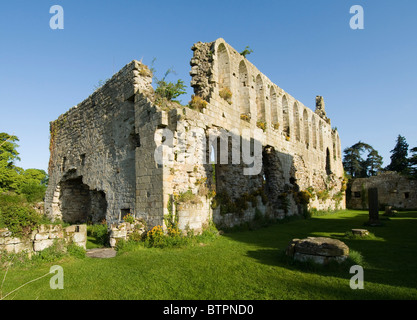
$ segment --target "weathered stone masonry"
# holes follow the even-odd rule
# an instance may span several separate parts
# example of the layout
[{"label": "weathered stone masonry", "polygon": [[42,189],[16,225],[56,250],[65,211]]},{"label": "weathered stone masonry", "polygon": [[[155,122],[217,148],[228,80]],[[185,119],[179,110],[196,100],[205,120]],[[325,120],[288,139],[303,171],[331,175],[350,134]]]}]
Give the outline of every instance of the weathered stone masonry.
[{"label": "weathered stone masonry", "polygon": [[407,209],[409,210],[417,208],[417,181],[408,179],[407,177],[403,176],[396,172],[387,171],[368,178],[358,178],[353,181],[350,190],[351,194],[347,206],[353,209],[368,209],[368,198],[367,193],[369,188],[378,188],[378,197],[380,210],[384,210],[386,206],[391,206],[396,209]]},{"label": "weathered stone masonry", "polygon": [[[320,209],[344,207],[344,201],[333,197],[341,194],[343,177],[340,141],[337,130],[333,130],[327,117],[322,97],[317,97],[315,113],[273,83],[221,38],[211,43],[198,43],[193,46],[194,55],[191,61],[191,82],[195,95],[205,100],[208,104],[200,110],[179,106],[161,106],[156,102],[151,84],[152,76],[148,68],[137,61],[132,61],[87,99],[51,123],[51,155],[49,167],[50,181],[45,201],[45,210],[51,217],[60,218],[71,222],[98,221],[105,219],[108,223],[120,220],[127,212],[146,220],[149,227],[156,225],[166,225],[168,220],[176,220],[181,228],[201,229],[209,220],[230,226],[254,218],[256,213],[277,217],[300,213],[300,206],[297,202],[297,192],[309,189],[313,194],[327,191],[328,197],[312,197],[308,206]],[[228,195],[231,202],[249,202],[238,214],[221,210],[223,204],[212,206],[214,193]],[[252,157],[262,162],[262,169],[255,174],[246,174],[251,166],[245,163],[243,148],[250,145]],[[221,142],[229,146],[227,154],[222,156],[218,150]],[[163,150],[166,156],[161,164],[156,161],[156,154]],[[261,142],[262,150],[255,150],[256,142]]]},{"label": "weathered stone masonry", "polygon": [[0,252],[5,251],[11,253],[17,253],[25,251],[31,256],[32,254],[43,250],[54,245],[56,243],[66,244],[73,243],[85,249],[87,240],[87,230],[86,225],[72,225],[64,228],[60,225],[40,225],[26,237],[22,238],[16,237],[6,228],[0,230]]}]

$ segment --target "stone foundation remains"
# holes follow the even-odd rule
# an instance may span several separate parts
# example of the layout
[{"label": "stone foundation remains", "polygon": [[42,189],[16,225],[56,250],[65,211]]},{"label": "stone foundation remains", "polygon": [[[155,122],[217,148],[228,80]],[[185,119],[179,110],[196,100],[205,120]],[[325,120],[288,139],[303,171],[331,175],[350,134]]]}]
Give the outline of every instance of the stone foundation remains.
[{"label": "stone foundation remains", "polygon": [[87,230],[86,225],[74,225],[64,228],[60,225],[41,225],[32,232],[28,237],[22,238],[12,236],[11,232],[6,228],[0,230],[0,252],[5,251],[9,253],[17,253],[25,251],[30,255],[34,253],[42,251],[45,249],[54,245],[55,241],[62,241],[67,244],[69,243],[73,243],[85,249],[86,249],[87,235]]},{"label": "stone foundation remains", "polygon": [[146,231],[146,225],[143,221],[139,219],[135,219],[135,221],[131,223],[129,222],[125,222],[113,224],[110,226],[109,237],[109,243],[112,248],[116,247],[120,240],[126,241],[136,236],[136,240],[140,239]]}]

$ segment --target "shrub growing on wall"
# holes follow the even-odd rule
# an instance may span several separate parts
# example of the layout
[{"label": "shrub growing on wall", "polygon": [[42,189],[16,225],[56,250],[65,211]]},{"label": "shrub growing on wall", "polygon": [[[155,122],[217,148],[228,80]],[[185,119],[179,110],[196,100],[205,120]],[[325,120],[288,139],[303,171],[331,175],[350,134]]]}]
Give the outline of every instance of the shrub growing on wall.
[{"label": "shrub growing on wall", "polygon": [[196,109],[194,110],[202,111],[205,107],[206,109],[208,102],[203,99],[200,96],[192,95],[192,98],[188,106],[192,109]]},{"label": "shrub growing on wall", "polygon": [[230,104],[232,104],[232,100],[231,102],[232,97],[232,93],[230,89],[226,87],[222,89],[219,92],[220,97],[222,98]]}]

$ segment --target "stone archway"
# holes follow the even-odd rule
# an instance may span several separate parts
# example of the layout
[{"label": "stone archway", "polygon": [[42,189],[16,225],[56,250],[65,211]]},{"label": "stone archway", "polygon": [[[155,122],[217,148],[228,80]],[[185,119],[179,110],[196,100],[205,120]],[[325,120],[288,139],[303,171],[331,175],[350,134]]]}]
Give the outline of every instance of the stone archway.
[{"label": "stone archway", "polygon": [[106,218],[107,206],[106,196],[103,191],[91,190],[88,185],[84,184],[81,177],[74,178],[62,181],[59,185],[59,195],[58,206],[56,214],[58,214],[64,222],[73,223],[85,223],[87,222],[98,223]]}]

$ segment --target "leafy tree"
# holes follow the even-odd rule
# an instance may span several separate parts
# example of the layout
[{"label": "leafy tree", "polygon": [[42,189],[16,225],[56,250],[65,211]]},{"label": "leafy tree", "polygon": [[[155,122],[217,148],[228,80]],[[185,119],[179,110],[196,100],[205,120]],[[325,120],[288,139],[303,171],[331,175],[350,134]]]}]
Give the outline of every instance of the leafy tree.
[{"label": "leafy tree", "polygon": [[45,171],[40,169],[28,169],[23,172],[23,176],[25,177],[25,181],[28,182],[34,182],[38,184],[47,185],[47,175]]},{"label": "leafy tree", "polygon": [[396,144],[393,150],[390,151],[392,154],[390,158],[392,162],[388,165],[386,169],[390,171],[395,171],[402,174],[408,175],[410,170],[409,171],[408,148],[409,146],[404,136],[398,135]]},{"label": "leafy tree", "polygon": [[351,177],[356,177],[361,170],[361,163],[362,159],[360,153],[360,149],[355,147],[355,144],[354,146],[344,149],[344,154],[343,165],[346,173]]},{"label": "leafy tree", "polygon": [[[376,175],[381,169],[383,159],[373,147],[366,143],[360,141],[349,148],[344,149],[344,157],[343,162],[344,168],[346,172],[351,178],[366,177]],[[366,159],[362,159],[362,153],[368,152]]]},{"label": "leafy tree", "polygon": [[44,170],[36,169],[27,169],[20,175],[21,179],[17,191],[17,193],[25,195],[29,202],[38,202],[42,201],[47,187],[47,182],[48,176]]},{"label": "leafy tree", "polygon": [[0,160],[7,160],[8,162],[12,162],[16,160],[20,160],[21,159],[17,156],[20,154],[16,150],[18,146],[16,142],[20,140],[17,137],[3,132],[4,133],[0,133]]},{"label": "leafy tree", "polygon": [[18,151],[17,150],[18,146],[16,142],[20,140],[15,136],[4,133],[0,133],[0,192],[5,192],[9,191],[24,195],[29,202],[40,201],[42,200],[47,186],[48,176],[44,170],[34,169],[29,169],[25,170],[15,165],[15,161],[20,160]]},{"label": "leafy tree", "polygon": [[4,133],[0,133],[0,192],[3,191],[15,190],[18,187],[19,175],[24,170],[22,168],[16,167],[14,163],[20,159],[18,156],[17,148],[18,146],[16,142],[20,140],[15,136]]},{"label": "leafy tree", "polygon": [[368,155],[367,159],[365,161],[367,167],[368,175],[371,176],[375,176],[378,172],[382,170],[383,161],[383,157],[379,155],[377,151],[373,149],[372,149]]}]

